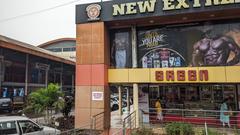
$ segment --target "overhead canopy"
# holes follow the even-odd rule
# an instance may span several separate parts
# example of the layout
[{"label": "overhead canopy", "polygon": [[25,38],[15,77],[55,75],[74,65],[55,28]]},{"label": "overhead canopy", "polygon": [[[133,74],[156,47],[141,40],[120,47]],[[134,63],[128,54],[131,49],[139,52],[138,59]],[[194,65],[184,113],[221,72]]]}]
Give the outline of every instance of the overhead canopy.
[{"label": "overhead canopy", "polygon": [[57,55],[55,55],[51,52],[47,50],[37,47],[36,46],[21,42],[4,36],[0,35],[0,47],[6,48],[21,52],[28,54],[29,54],[37,56],[48,59],[64,63],[68,64],[75,65],[75,62],[69,59],[67,59]]}]

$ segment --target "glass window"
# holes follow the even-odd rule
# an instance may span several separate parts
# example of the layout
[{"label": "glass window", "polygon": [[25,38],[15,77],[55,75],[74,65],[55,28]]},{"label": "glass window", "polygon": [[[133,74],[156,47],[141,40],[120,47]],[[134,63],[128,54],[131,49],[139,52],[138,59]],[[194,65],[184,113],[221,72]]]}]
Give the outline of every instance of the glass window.
[{"label": "glass window", "polygon": [[48,51],[57,52],[62,52],[62,48],[52,48],[47,50],[50,50]]},{"label": "glass window", "polygon": [[123,68],[132,67],[131,47],[131,40],[130,35],[131,37],[130,31],[124,30],[126,31],[116,31],[111,34],[111,36],[114,36],[110,38],[112,39],[111,44],[111,66],[117,68]]},{"label": "glass window", "polygon": [[17,63],[13,61],[12,63],[15,63],[5,67],[5,72],[4,81],[9,82],[16,82],[23,83],[25,80],[25,64],[21,63]]},{"label": "glass window", "polygon": [[76,48],[74,47],[73,46],[72,51],[76,51]]},{"label": "glass window", "polygon": [[73,47],[71,48],[63,48],[63,52],[68,52],[77,50]]},{"label": "glass window", "polygon": [[40,131],[41,129],[39,126],[32,122],[28,120],[24,121],[19,121],[20,128],[21,128],[23,133],[28,133]]},{"label": "glass window", "polygon": [[0,133],[1,135],[8,134],[17,134],[16,122],[14,121],[10,121],[6,122],[0,122]]},{"label": "glass window", "polygon": [[[165,27],[159,26],[159,27],[139,29],[137,33],[137,40],[138,66],[141,68],[150,68],[173,67],[184,67],[215,66],[231,66],[240,64],[240,32],[239,21],[235,22],[231,22],[223,23],[215,22],[206,22],[193,24],[184,27],[180,25]],[[213,45],[219,41],[223,41],[219,45],[219,46],[214,48]],[[209,41],[213,44],[208,44]]]},{"label": "glass window", "polygon": [[44,84],[45,82],[45,77],[46,73],[45,72],[47,71],[44,70],[33,68],[30,70],[30,76],[31,74],[29,82],[33,83]]}]

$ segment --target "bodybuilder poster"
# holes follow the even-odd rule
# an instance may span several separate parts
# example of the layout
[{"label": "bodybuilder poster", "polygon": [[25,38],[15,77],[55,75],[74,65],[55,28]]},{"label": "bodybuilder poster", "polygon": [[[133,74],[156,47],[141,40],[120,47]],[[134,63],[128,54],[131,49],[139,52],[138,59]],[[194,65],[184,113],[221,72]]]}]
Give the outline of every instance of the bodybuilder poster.
[{"label": "bodybuilder poster", "polygon": [[224,66],[239,65],[240,61],[240,23],[227,23],[223,24],[219,23],[218,24],[208,23],[203,23],[198,25],[181,27],[154,29],[142,30],[138,31],[138,63],[139,67],[148,68],[174,67],[199,66]]}]

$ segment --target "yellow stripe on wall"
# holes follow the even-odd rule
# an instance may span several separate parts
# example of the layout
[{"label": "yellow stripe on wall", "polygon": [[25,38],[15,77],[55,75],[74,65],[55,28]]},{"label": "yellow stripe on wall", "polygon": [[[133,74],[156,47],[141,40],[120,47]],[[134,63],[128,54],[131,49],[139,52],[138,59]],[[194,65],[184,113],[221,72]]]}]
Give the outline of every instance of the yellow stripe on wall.
[{"label": "yellow stripe on wall", "polygon": [[[240,83],[240,66],[220,66],[218,67],[193,67],[173,68],[147,68],[127,69],[109,69],[108,72],[108,82],[111,83]],[[189,70],[193,70],[197,71],[197,73],[201,70],[207,70],[208,72],[208,81],[200,81],[198,75],[196,81],[189,81],[188,76],[188,72]],[[166,78],[166,71],[174,71],[175,76],[174,81],[167,81]],[[181,71],[185,70],[185,81],[178,81],[177,78],[177,71]],[[156,79],[155,72],[157,71],[163,71],[164,73],[164,80],[162,81],[157,81]]]}]

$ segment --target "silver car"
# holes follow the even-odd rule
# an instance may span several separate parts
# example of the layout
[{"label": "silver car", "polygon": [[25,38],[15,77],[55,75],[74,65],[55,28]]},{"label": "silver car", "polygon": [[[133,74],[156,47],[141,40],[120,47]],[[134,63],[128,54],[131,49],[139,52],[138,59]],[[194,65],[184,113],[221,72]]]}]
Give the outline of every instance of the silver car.
[{"label": "silver car", "polygon": [[39,125],[30,119],[26,117],[18,116],[6,116],[4,117],[0,117],[0,135],[59,135],[60,133],[60,131],[56,129],[50,127],[42,126]]}]

